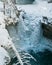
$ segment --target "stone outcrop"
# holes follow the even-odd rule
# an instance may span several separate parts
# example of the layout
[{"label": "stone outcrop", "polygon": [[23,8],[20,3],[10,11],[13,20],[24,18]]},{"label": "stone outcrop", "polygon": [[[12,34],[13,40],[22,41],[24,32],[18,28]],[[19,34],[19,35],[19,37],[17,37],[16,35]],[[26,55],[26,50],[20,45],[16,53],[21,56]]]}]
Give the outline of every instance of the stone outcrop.
[{"label": "stone outcrop", "polygon": [[[46,37],[50,39],[52,39],[52,23],[50,23],[48,22],[48,18],[47,17],[43,17],[43,20],[44,22],[42,22],[43,35]],[[45,23],[46,22],[46,23]]]}]

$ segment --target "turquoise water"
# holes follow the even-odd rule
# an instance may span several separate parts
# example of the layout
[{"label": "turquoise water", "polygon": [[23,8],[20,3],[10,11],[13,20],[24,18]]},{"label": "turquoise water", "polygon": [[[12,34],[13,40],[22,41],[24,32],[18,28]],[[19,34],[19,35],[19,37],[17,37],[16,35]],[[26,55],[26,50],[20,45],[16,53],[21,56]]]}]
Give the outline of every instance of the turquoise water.
[{"label": "turquoise water", "polygon": [[30,54],[32,54],[37,60],[37,62],[33,63],[33,61],[31,61],[32,65],[52,65],[52,52],[47,49],[44,50],[44,51],[36,53],[32,51],[34,50],[31,50]]},{"label": "turquoise water", "polygon": [[16,0],[16,3],[19,4],[31,4],[35,1],[33,0]]},{"label": "turquoise water", "polygon": [[[43,31],[41,27],[41,18],[43,17],[39,16],[36,16],[24,13],[23,17],[22,15],[22,20],[20,20],[18,24],[15,26],[11,25],[13,26],[8,26],[7,29],[11,38],[12,38],[12,40],[17,50],[19,51],[20,50],[21,52],[24,51],[31,54],[35,59],[36,57],[37,62],[33,62],[35,61],[31,59],[30,60],[31,65],[52,65],[52,40],[45,38],[42,33]],[[19,50],[18,50],[18,49],[19,49]]]}]

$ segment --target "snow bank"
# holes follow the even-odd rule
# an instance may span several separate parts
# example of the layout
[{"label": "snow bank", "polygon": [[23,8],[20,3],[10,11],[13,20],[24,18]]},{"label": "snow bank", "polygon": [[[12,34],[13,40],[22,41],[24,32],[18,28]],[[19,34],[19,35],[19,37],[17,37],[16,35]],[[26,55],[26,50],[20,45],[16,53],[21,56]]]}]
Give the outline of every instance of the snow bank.
[{"label": "snow bank", "polygon": [[0,65],[5,65],[9,63],[10,62],[10,58],[9,55],[4,48],[0,47]]},{"label": "snow bank", "polygon": [[2,13],[3,9],[3,2],[0,1],[0,10]]}]

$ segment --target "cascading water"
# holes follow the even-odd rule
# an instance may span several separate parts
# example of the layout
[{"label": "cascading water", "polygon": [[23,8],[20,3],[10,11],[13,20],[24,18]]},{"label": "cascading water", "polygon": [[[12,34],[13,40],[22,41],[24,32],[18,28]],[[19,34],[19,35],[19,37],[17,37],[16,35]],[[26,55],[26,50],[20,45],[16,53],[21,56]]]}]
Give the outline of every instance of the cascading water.
[{"label": "cascading water", "polygon": [[[13,41],[15,46],[16,46],[16,48],[19,51],[20,50],[20,51],[25,51],[31,54],[31,55],[34,56],[36,59],[37,60],[37,63],[35,62],[35,63],[32,61],[32,63],[34,63],[34,64],[31,65],[37,64],[37,65],[45,65],[48,64],[49,65],[50,63],[52,64],[51,62],[51,60],[50,61],[45,59],[45,57],[47,58],[46,55],[45,55],[45,57],[43,57],[44,56],[44,54],[48,54],[49,57],[52,55],[49,55],[49,53],[52,54],[52,40],[50,40],[44,37],[42,33],[43,33],[42,28],[41,28],[41,19],[42,19],[42,14],[40,14],[38,13],[39,11],[37,12],[37,10],[33,10],[33,12],[32,11],[30,11],[27,9],[28,7],[26,6],[25,7],[24,6],[21,6],[25,8],[25,7],[27,7],[27,8],[25,9],[26,12],[21,12],[20,16],[19,16],[19,22],[17,23],[17,25],[14,26],[13,25],[7,27],[7,30],[8,30],[9,34],[12,39],[13,42]],[[34,11],[36,11],[36,13],[34,13]],[[44,60],[42,58],[44,58]],[[41,54],[43,54],[41,55]],[[47,62],[48,61],[48,63]],[[23,9],[23,8],[22,8]],[[33,9],[33,8],[32,8]],[[28,11],[27,11],[28,10]],[[41,10],[42,11],[42,10]],[[28,11],[29,11],[29,12]],[[38,15],[37,15],[38,14]],[[43,55],[43,56],[42,56]],[[43,64],[42,64],[43,63]]]},{"label": "cascading water", "polygon": [[[21,61],[21,59],[23,63],[24,61],[24,65],[26,64],[27,65],[31,65],[29,64],[34,65],[52,65],[52,40],[45,38],[42,33],[43,32],[41,26],[41,20],[43,15],[48,16],[50,16],[52,17],[51,15],[52,13],[52,12],[50,12],[51,11],[50,7],[47,3],[46,2],[47,5],[44,4],[45,5],[40,4],[42,5],[38,4],[40,5],[23,5],[18,7],[21,8],[26,11],[21,11],[19,18],[18,24],[17,22],[16,25],[14,25],[12,24],[7,26],[6,28],[8,32],[7,35],[8,33],[12,41],[16,48],[16,49],[13,47],[15,50],[17,49],[16,53],[18,51],[19,52],[18,56],[19,54],[20,58],[19,60]],[[47,8],[49,8],[49,10],[50,10],[49,12],[48,10]],[[18,64],[19,62],[15,65],[20,65]],[[31,59],[29,58],[33,58],[33,60]],[[14,61],[12,63],[16,60],[11,60]],[[8,39],[7,36],[6,38]],[[14,58],[16,59],[16,57]],[[23,65],[22,63],[21,65]],[[47,7],[48,6],[49,6],[49,7]],[[29,8],[30,7],[32,8]]]}]

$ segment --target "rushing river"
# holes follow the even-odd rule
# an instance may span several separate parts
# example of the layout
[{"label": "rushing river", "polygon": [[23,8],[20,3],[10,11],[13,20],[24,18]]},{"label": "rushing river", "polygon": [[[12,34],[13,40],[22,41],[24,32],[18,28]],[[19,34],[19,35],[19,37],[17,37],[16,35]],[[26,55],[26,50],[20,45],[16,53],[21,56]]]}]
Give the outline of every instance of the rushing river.
[{"label": "rushing river", "polygon": [[[7,29],[11,38],[12,38],[13,43],[14,43],[17,50],[20,51],[18,50],[23,51],[25,51],[29,53],[34,57],[36,58],[37,62],[34,63],[31,59],[30,62],[31,60],[31,65],[52,65],[52,40],[45,38],[42,33],[43,32],[41,26],[41,21],[43,13],[45,15],[47,15],[48,14],[49,16],[48,11],[47,9],[46,11],[46,7],[44,4],[43,7],[45,7],[45,9],[43,9],[43,11],[41,6],[38,6],[37,7],[33,5],[29,6],[31,5],[24,5],[26,6],[21,6],[23,10],[24,8],[25,10],[25,12],[21,12],[20,19],[19,23],[15,26],[12,25],[7,27]],[[41,12],[40,10],[41,7]],[[39,9],[37,8],[39,7]]]}]

